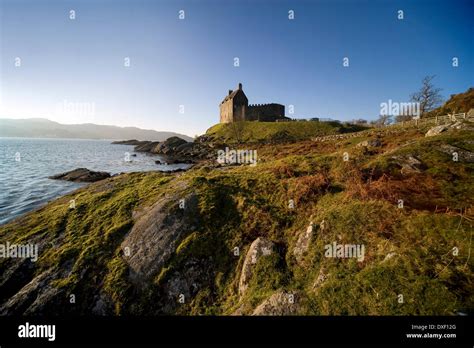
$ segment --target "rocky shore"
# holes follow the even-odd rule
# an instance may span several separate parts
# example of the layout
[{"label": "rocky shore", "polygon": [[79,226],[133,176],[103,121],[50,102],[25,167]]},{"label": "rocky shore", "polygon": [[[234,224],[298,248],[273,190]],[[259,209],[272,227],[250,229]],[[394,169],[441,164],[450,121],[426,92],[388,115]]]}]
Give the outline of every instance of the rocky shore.
[{"label": "rocky shore", "polygon": [[[142,152],[159,155],[164,158],[161,160],[156,160],[155,163],[159,165],[164,164],[194,164],[209,157],[209,146],[196,142],[190,142],[178,137],[172,137],[162,142],[131,140],[115,141],[111,144],[124,145],[133,145],[136,152]],[[55,180],[62,180],[74,182],[96,182],[111,177],[111,174],[107,172],[98,172],[90,170],[86,168],[78,168],[73,170],[48,177]],[[169,170],[160,170],[163,172],[172,173],[182,172],[188,170],[183,168],[178,168]]]},{"label": "rocky shore", "polygon": [[123,145],[131,145],[135,146],[134,151],[160,155],[164,157],[167,164],[186,163],[195,163],[210,157],[209,145],[203,142],[196,141],[194,142],[190,142],[178,137],[172,137],[163,142],[145,141],[141,141],[134,139],[130,140],[118,141],[113,142],[112,144]]},{"label": "rocky shore", "polygon": [[86,168],[78,168],[71,171],[66,172],[55,175],[48,177],[51,179],[60,180],[64,180],[74,182],[94,182],[102,180],[111,177],[110,173],[106,172],[100,172],[92,171]]}]

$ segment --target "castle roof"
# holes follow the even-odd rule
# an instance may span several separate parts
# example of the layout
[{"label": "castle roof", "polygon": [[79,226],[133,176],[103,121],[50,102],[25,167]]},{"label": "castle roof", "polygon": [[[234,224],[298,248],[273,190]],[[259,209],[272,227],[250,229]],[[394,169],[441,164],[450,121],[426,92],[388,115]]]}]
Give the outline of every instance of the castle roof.
[{"label": "castle roof", "polygon": [[229,89],[229,94],[222,100],[221,104],[222,104],[230,100],[231,100],[240,92],[244,95],[245,99],[247,99],[244,92],[243,92],[242,88],[242,84],[240,82],[237,89],[232,91],[230,90]]},{"label": "castle roof", "polygon": [[221,104],[229,100],[234,98],[237,94],[240,91],[237,89],[233,91],[231,92],[233,93],[228,94],[223,100],[221,103]]}]

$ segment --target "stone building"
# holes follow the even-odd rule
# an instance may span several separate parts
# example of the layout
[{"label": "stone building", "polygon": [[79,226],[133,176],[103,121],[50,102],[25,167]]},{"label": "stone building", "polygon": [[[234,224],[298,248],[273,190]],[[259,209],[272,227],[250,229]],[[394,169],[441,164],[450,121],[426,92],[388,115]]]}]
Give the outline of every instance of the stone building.
[{"label": "stone building", "polygon": [[242,121],[254,121],[271,122],[287,120],[289,119],[285,115],[285,109],[284,105],[274,103],[266,104],[260,104],[248,105],[248,99],[242,89],[242,84],[240,83],[235,91],[229,90],[228,94],[220,104],[220,123],[226,123]]}]

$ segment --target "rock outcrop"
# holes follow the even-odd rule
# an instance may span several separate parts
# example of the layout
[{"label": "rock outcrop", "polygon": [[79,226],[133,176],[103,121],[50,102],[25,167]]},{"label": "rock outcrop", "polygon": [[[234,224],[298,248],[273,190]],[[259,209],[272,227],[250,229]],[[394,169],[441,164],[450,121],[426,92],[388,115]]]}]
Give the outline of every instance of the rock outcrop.
[{"label": "rock outcrop", "polygon": [[469,163],[474,163],[474,153],[457,147],[449,144],[443,144],[438,148],[438,152],[439,151],[454,157],[455,156],[457,157],[457,161]]},{"label": "rock outcrop", "polygon": [[454,123],[450,125],[450,128],[460,130],[466,130],[473,131],[474,129],[474,125],[472,121],[464,120],[459,120]]},{"label": "rock outcrop", "polygon": [[376,138],[377,139],[365,140],[357,144],[356,147],[378,147],[382,146],[382,143],[380,139]]},{"label": "rock outcrop", "polygon": [[212,281],[212,260],[193,258],[191,258],[184,263],[183,267],[180,271],[176,271],[171,274],[166,282],[163,286],[163,293],[167,299],[163,301],[163,312],[167,313],[172,312],[181,303],[189,303],[195,295]]},{"label": "rock outcrop", "polygon": [[448,130],[448,125],[439,125],[441,126],[436,126],[428,130],[429,131],[425,134],[425,138],[426,137],[436,136]]},{"label": "rock outcrop", "polygon": [[117,141],[113,141],[112,144],[123,145],[131,145],[135,146],[139,145],[144,142],[134,139],[130,139],[132,140],[125,140]]},{"label": "rock outcrop", "polygon": [[213,155],[211,151],[212,145],[203,141],[189,142],[181,138],[174,136],[176,137],[171,137],[162,142],[142,141],[134,140],[116,141],[112,144],[135,145],[134,151],[139,152],[144,152],[152,154],[157,154],[163,156],[167,164],[186,163],[195,163],[201,160],[211,158]]},{"label": "rock outcrop", "polygon": [[178,203],[181,198],[178,193],[172,197],[164,197],[160,199],[149,209],[138,216],[134,225],[121,244],[121,247],[124,252],[124,259],[130,269],[130,278],[134,281],[138,282],[147,280],[161,270],[162,266],[167,262],[176,248],[178,241],[188,234],[195,230],[197,223],[196,219],[198,215],[197,204],[197,199],[193,194],[184,198],[185,208],[181,209]]},{"label": "rock outcrop", "polygon": [[102,180],[111,177],[110,173],[104,172],[100,172],[92,171],[86,168],[78,168],[71,171],[66,172],[55,175],[48,177],[51,179],[60,180],[64,180],[74,182],[94,182]]},{"label": "rock outcrop", "polygon": [[282,291],[278,291],[270,296],[270,297],[257,306],[253,312],[253,315],[260,316],[280,316],[297,315],[299,307],[298,303],[299,299],[299,295],[297,293]]},{"label": "rock outcrop", "polygon": [[182,139],[178,137],[172,137],[163,142],[158,143],[152,150],[153,153],[162,154],[166,155],[175,153],[179,147],[185,144],[193,146],[191,145],[194,143],[189,143]]},{"label": "rock outcrop", "polygon": [[325,269],[322,265],[321,267],[318,274],[318,275],[314,281],[312,287],[313,291],[315,291],[321,287],[325,281],[329,278],[329,274],[327,274]]},{"label": "rock outcrop", "polygon": [[144,141],[139,144],[135,146],[134,151],[139,152],[152,152],[153,149],[159,144],[161,144],[158,142]]},{"label": "rock outcrop", "polygon": [[255,265],[262,256],[271,254],[274,250],[275,244],[271,241],[265,238],[259,237],[252,243],[246,255],[241,274],[239,282],[239,294],[242,295],[247,289],[250,281],[252,277],[253,271]]},{"label": "rock outcrop", "polygon": [[399,156],[394,156],[391,158],[395,159],[400,167],[400,171],[402,175],[407,175],[415,173],[419,173],[426,168],[425,167],[424,165],[419,159],[414,156],[410,154],[407,155]]},{"label": "rock outcrop", "polygon": [[294,249],[293,248],[293,253],[296,259],[299,264],[302,262],[304,254],[305,254],[308,249],[313,236],[314,229],[314,225],[311,221],[310,224],[304,232],[300,233]]},{"label": "rock outcrop", "polygon": [[43,309],[54,304],[55,299],[63,290],[51,286],[51,281],[57,276],[54,271],[51,269],[42,273],[41,273],[35,277],[4,304],[0,310],[0,315],[19,314],[21,313],[25,315],[32,314],[48,314]]}]

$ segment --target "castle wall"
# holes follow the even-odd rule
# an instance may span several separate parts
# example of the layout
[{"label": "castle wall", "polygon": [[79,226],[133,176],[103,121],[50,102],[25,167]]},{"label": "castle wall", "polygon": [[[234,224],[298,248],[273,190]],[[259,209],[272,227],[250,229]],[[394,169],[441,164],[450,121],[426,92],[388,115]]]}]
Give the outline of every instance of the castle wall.
[{"label": "castle wall", "polygon": [[232,100],[228,100],[220,105],[220,122],[222,123],[226,123],[233,122],[233,102]]},{"label": "castle wall", "polygon": [[243,91],[239,89],[233,99],[233,118],[234,122],[243,121],[247,120],[246,119],[245,117],[246,113],[248,104],[248,100]]},{"label": "castle wall", "polygon": [[[220,104],[220,123],[226,123],[233,122],[244,121],[248,103],[248,100],[242,90],[237,90],[234,96]],[[229,95],[230,95],[232,91],[229,91]]]},{"label": "castle wall", "polygon": [[278,120],[288,119],[285,116],[285,109],[284,105],[274,103],[266,104],[259,104],[249,105],[248,100],[242,89],[242,85],[240,82],[236,91],[229,90],[229,93],[220,104],[220,123],[227,123],[243,121],[253,121],[274,122]]},{"label": "castle wall", "polygon": [[242,105],[234,105],[234,122],[245,121],[246,119],[246,105],[244,104]]},{"label": "castle wall", "polygon": [[246,120],[253,121],[273,122],[277,119],[285,117],[285,109],[284,105],[273,103],[270,104],[263,104],[249,105],[247,109]]}]

